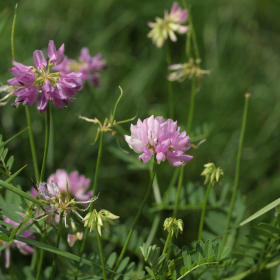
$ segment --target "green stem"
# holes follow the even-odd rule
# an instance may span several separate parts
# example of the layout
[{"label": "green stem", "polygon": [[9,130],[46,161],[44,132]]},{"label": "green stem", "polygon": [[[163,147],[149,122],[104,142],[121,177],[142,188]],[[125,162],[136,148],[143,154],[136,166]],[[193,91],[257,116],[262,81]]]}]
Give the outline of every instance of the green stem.
[{"label": "green stem", "polygon": [[199,230],[198,236],[198,240],[202,240],[201,239],[203,228],[205,215],[207,204],[208,198],[212,184],[211,185],[211,181],[208,185],[207,190],[204,201],[204,203],[201,215]]},{"label": "green stem", "polygon": [[[38,267],[37,269],[36,280],[39,280],[41,277],[41,272],[42,266],[44,255],[44,250],[42,249],[40,249],[40,253]],[[44,243],[45,243],[46,235],[46,231],[44,231],[43,234],[41,242]]]},{"label": "green stem", "polygon": [[170,182],[166,191],[163,198],[163,204],[166,204],[170,197],[172,189],[175,184],[175,182],[176,182],[179,175],[180,169],[178,168],[176,168],[174,172]]},{"label": "green stem", "polygon": [[[143,209],[150,195],[152,189],[154,177],[155,177],[157,161],[156,162],[156,158],[154,155],[154,160],[152,174],[150,180],[150,182],[143,201],[134,220],[133,224],[130,230],[125,242],[123,246],[123,248],[116,264],[113,271],[116,272],[123,258],[129,242],[132,235],[135,227],[141,215]],[[112,273],[110,279],[112,280],[114,277],[114,273]]]},{"label": "green stem", "polygon": [[192,80],[191,97],[189,111],[187,123],[187,131],[186,129],[187,134],[190,134],[191,126],[192,128],[192,123],[194,112],[195,99],[196,91],[196,79],[195,74],[192,79]]},{"label": "green stem", "polygon": [[178,186],[177,190],[176,199],[173,212],[173,218],[176,218],[177,213],[178,209],[179,200],[180,196],[180,193],[182,185],[184,174],[184,165],[181,165],[180,169],[180,173],[179,177]]},{"label": "green stem", "polygon": [[195,55],[198,60],[200,57],[197,41],[196,35],[193,24],[191,11],[189,9],[189,26],[191,26],[191,32],[194,49]]},{"label": "green stem", "polygon": [[9,269],[10,279],[13,280],[14,280],[13,273],[13,267],[11,259],[10,261]]},{"label": "green stem", "polygon": [[[174,104],[173,98],[173,92],[172,83],[168,80],[167,79],[168,87],[168,95],[169,113],[169,118],[173,119],[174,117],[174,107],[173,102]],[[171,65],[171,58],[169,44],[167,41],[166,54],[166,58],[168,66]]]},{"label": "green stem", "polygon": [[[227,217],[226,225],[224,230],[226,233],[229,229],[232,214],[236,196],[238,187],[239,178],[241,161],[242,150],[243,146],[245,131],[246,127],[246,123],[248,111],[248,107],[250,95],[249,93],[245,94],[245,102],[243,116],[241,131],[237,156],[236,164],[236,168],[233,191],[230,203],[229,210]],[[228,235],[229,234],[225,234],[223,238],[223,246],[224,248]]]},{"label": "green stem", "polygon": [[102,244],[101,239],[97,231],[97,238],[98,244],[100,255],[101,262],[103,273],[103,279],[106,280],[107,280],[107,278],[105,264],[103,253]]},{"label": "green stem", "polygon": [[46,122],[46,127],[45,144],[44,154],[42,166],[41,172],[40,179],[41,182],[43,180],[46,166],[48,151],[49,144],[50,128],[50,106],[47,107]]},{"label": "green stem", "polygon": [[[60,213],[60,217],[58,230],[56,244],[55,248],[58,248],[59,247],[60,239],[61,232],[62,226],[63,217]],[[56,265],[57,254],[54,254],[53,258],[52,269],[52,273],[51,280],[54,280],[55,275]]]},{"label": "green stem", "polygon": [[162,254],[163,255],[166,253],[168,246],[171,236],[171,232],[169,232],[166,240],[164,248]]}]

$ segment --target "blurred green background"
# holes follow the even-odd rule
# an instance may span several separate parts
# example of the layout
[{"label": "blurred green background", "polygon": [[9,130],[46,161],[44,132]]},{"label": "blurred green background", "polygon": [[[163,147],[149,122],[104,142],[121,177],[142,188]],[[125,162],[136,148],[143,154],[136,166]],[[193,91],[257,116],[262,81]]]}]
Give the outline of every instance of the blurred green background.
[{"label": "blurred green background", "polygon": [[[186,167],[185,181],[204,183],[200,175],[206,162],[213,162],[225,170],[225,182],[233,185],[237,149],[240,132],[245,93],[251,93],[247,126],[243,150],[239,190],[246,196],[247,216],[279,197],[280,170],[279,165],[279,135],[280,100],[279,96],[280,34],[280,1],[261,1],[251,0],[221,1],[193,0],[187,2],[190,6],[202,61],[201,68],[211,70],[211,74],[204,77],[197,95],[191,136],[207,135],[207,141],[197,149],[190,152],[195,157]],[[65,54],[70,58],[78,58],[81,48],[87,45],[92,56],[100,52],[107,63],[107,69],[101,72],[101,88],[86,87],[69,107],[62,111],[52,106],[52,119],[53,125],[51,145],[46,175],[52,174],[60,167],[70,172],[76,170],[92,179],[94,175],[98,144],[92,145],[98,127],[78,119],[78,115],[104,120],[110,114],[120,93],[118,86],[122,87],[124,94],[117,111],[116,120],[123,120],[136,116],[143,119],[153,114],[168,117],[166,72],[167,68],[165,46],[158,50],[147,37],[148,30],[147,21],[154,21],[156,16],[162,17],[165,9],[170,10],[173,1],[157,0],[150,1],[86,0],[44,0],[38,1],[19,1],[15,31],[15,60],[26,65],[33,65],[33,50],[40,49],[46,53],[49,40],[54,40],[57,47],[65,42]],[[115,138],[106,132],[98,186],[100,192],[98,206],[121,216],[120,223],[127,222],[136,211],[135,206],[140,204],[149,181],[149,171],[135,168],[127,168],[127,162],[115,156],[119,151]],[[16,0],[2,0],[0,4],[0,51],[1,57],[0,81],[3,85],[13,75],[8,72],[12,61],[10,36]],[[34,176],[28,134],[24,133],[9,144],[10,154],[15,156],[14,171],[25,164],[29,165],[17,179],[25,191],[29,189]],[[5,140],[27,126],[24,107],[12,108],[11,103],[0,108],[0,132]],[[185,129],[189,105],[191,81],[173,83],[175,106],[175,118],[181,127]],[[44,146],[44,118],[34,106],[30,108],[38,159],[41,163]],[[186,230],[185,243],[190,243],[196,236],[187,230],[197,231],[199,211],[180,211],[179,216],[184,219]],[[166,189],[175,169],[166,162],[158,166],[158,180],[162,194]],[[185,62],[185,35],[179,35],[177,44],[171,43],[172,63]],[[117,128],[121,147],[129,151],[131,157],[138,158],[127,146],[122,133],[129,134],[130,122]],[[153,218],[147,209],[139,227],[148,230]],[[165,211],[163,217],[169,217],[171,212]],[[149,206],[155,201],[151,196]]]}]

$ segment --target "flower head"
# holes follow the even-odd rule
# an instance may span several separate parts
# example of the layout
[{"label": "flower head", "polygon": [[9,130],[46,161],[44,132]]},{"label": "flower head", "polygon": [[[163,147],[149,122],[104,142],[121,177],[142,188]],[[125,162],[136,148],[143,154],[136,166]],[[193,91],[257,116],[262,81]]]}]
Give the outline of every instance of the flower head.
[{"label": "flower head", "polygon": [[164,222],[164,230],[168,230],[167,231],[172,234],[171,235],[172,237],[175,233],[176,239],[178,235],[178,233],[181,233],[182,235],[184,225],[182,220],[180,219],[177,220],[176,218],[167,218]]},{"label": "flower head", "polygon": [[119,217],[106,210],[102,209],[102,210],[98,212],[94,209],[93,211],[87,214],[83,220],[84,221],[84,225],[85,227],[89,227],[90,231],[90,232],[96,228],[100,236],[102,235],[101,230],[102,226],[106,232],[110,233],[110,229],[109,226],[111,225],[115,225],[115,222],[112,220],[118,219]]},{"label": "flower head", "polygon": [[177,38],[174,32],[176,32],[180,34],[183,34],[187,32],[189,27],[187,26],[182,25],[182,23],[186,22],[186,21],[188,17],[187,10],[180,7],[177,2],[174,2],[172,6],[170,14],[166,10],[164,13],[164,18],[162,19],[157,17],[155,23],[149,22],[148,24],[152,29],[148,34],[148,35],[156,45],[156,46],[160,48],[164,43],[165,39],[166,41],[169,35],[171,41],[176,42]]},{"label": "flower head", "polygon": [[106,67],[106,63],[105,61],[101,59],[101,54],[99,53],[92,57],[89,52],[88,48],[84,47],[83,49],[82,47],[81,53],[79,57],[79,61],[76,61],[65,57],[63,61],[60,65],[52,67],[54,68],[52,69],[65,73],[69,73],[72,71],[77,71],[82,73],[78,80],[81,85],[82,85],[87,81],[91,84],[97,87],[101,85],[100,84],[99,80],[100,76],[99,72],[105,68]]},{"label": "flower head", "polygon": [[[10,257],[11,253],[10,249],[13,248],[17,248],[20,252],[21,253],[25,255],[29,255],[34,253],[34,249],[25,243],[17,240],[13,240],[5,249],[5,266],[7,269],[10,265]],[[19,236],[30,239],[35,239],[35,237],[32,232],[24,231],[21,235],[20,232],[22,229],[23,228],[19,229],[18,234]],[[13,221],[7,217],[4,216],[3,219],[6,223],[8,223],[13,226],[16,227],[20,224],[18,223]],[[8,242],[3,241],[2,245]],[[28,225],[28,222],[25,224]],[[20,214],[23,215],[24,217],[24,214]]]},{"label": "flower head", "polygon": [[26,66],[15,61],[12,62],[15,67],[9,70],[15,77],[7,81],[14,89],[13,95],[17,97],[14,104],[16,106],[21,102],[25,105],[29,104],[30,106],[37,102],[37,108],[42,113],[47,109],[48,103],[51,100],[55,106],[61,109],[69,105],[69,101],[74,101],[74,95],[76,95],[76,91],[81,88],[81,84],[79,83],[79,79],[82,75],[82,73],[75,72],[66,74],[58,72],[52,73],[50,71],[50,67],[62,63],[64,56],[64,43],[57,51],[53,41],[51,40],[48,47],[48,53],[49,61],[48,63],[41,50],[35,50],[33,54],[35,67],[33,66]]},{"label": "flower head", "polygon": [[201,60],[199,59],[193,60],[195,59],[191,58],[190,57],[189,62],[181,64],[174,64],[169,66],[168,68],[172,71],[168,76],[168,80],[173,81],[183,82],[186,78],[192,79],[193,77],[194,76],[198,78],[202,78],[204,74],[210,74],[210,70],[202,70],[200,67]]},{"label": "flower head", "polygon": [[87,178],[83,175],[79,175],[79,171],[74,171],[69,174],[63,169],[58,169],[55,173],[49,176],[48,180],[48,184],[51,184],[52,181],[56,181],[59,186],[60,191],[62,195],[66,196],[67,192],[67,183],[70,195],[74,197],[79,201],[84,201],[89,200],[92,196],[93,192],[92,190],[88,192],[86,191],[89,187],[90,183],[90,179]]},{"label": "flower head", "polygon": [[205,180],[204,184],[207,184],[205,183],[209,182],[213,185],[216,183],[218,183],[220,179],[220,177],[224,175],[224,171],[219,167],[217,169],[214,163],[209,163],[204,165],[205,169],[204,170],[201,174],[201,176],[205,176]]},{"label": "flower head", "polygon": [[131,125],[131,136],[125,135],[125,140],[136,153],[143,153],[138,157],[144,164],[148,162],[155,153],[158,164],[167,159],[170,164],[175,167],[187,162],[191,160],[193,157],[184,153],[191,147],[190,142],[190,137],[186,135],[186,131],[180,132],[180,128],[177,124],[177,122],[170,119],[164,121],[163,117],[157,117],[151,116],[142,122],[139,118],[136,125]]}]

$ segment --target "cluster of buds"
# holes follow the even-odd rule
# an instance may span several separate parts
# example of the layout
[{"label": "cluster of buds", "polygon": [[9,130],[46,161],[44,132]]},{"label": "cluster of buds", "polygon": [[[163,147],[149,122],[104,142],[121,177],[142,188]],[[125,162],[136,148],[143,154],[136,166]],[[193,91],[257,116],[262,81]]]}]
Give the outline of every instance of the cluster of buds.
[{"label": "cluster of buds", "polygon": [[[44,213],[37,217],[36,220],[38,221],[45,218],[47,219],[47,223],[54,226],[53,221],[54,215],[57,214],[64,219],[65,227],[68,228],[66,217],[70,212],[74,213],[82,222],[83,218],[77,211],[86,211],[90,207],[91,203],[95,201],[98,197],[95,197],[87,201],[75,201],[75,199],[70,199],[68,195],[65,199],[62,198],[59,187],[55,181],[52,181],[52,183],[48,184],[44,182],[40,182],[38,186],[36,185],[35,187],[37,191],[38,197],[44,201],[47,205],[43,207]],[[79,204],[85,204],[86,208],[81,209],[76,206]]]},{"label": "cluster of buds", "polygon": [[171,41],[176,42],[177,38],[175,32],[182,34],[186,33],[190,27],[181,25],[187,21],[188,15],[187,10],[180,7],[177,2],[174,2],[172,6],[170,14],[166,10],[164,13],[164,17],[163,19],[156,17],[156,23],[149,22],[148,24],[152,29],[148,34],[148,35],[156,45],[159,48],[163,46],[165,39],[166,41],[169,35]]},{"label": "cluster of buds", "polygon": [[100,79],[100,73],[98,73],[106,67],[106,63],[105,61],[101,59],[101,54],[99,53],[96,55],[92,57],[91,56],[88,48],[84,47],[81,51],[78,62],[77,60],[70,59],[65,56],[64,61],[59,65],[52,68],[55,70],[64,73],[69,73],[73,71],[81,72],[82,74],[78,79],[79,83],[82,85],[87,81],[91,84],[97,87],[100,86],[99,77]]},{"label": "cluster of buds", "polygon": [[204,74],[210,74],[210,70],[202,70],[200,67],[201,60],[199,59],[195,59],[191,58],[190,57],[189,62],[181,64],[174,64],[169,66],[168,69],[172,71],[174,71],[167,75],[168,80],[173,81],[183,82],[186,78],[191,79],[194,77],[198,78],[202,78]]},{"label": "cluster of buds", "polygon": [[110,225],[115,225],[115,222],[112,220],[115,220],[119,218],[119,216],[117,216],[108,211],[103,209],[98,212],[94,209],[94,210],[86,215],[84,219],[83,217],[84,226],[89,228],[90,230],[90,232],[95,230],[97,227],[97,230],[100,236],[102,235],[101,229],[103,226],[103,228],[106,232],[110,233]]},{"label": "cluster of buds", "polygon": [[214,163],[208,163],[204,165],[205,168],[201,174],[201,176],[205,176],[206,177],[204,183],[205,185],[208,181],[209,182],[213,185],[219,182],[220,177],[224,175],[224,171],[219,167],[217,169]]},{"label": "cluster of buds", "polygon": [[17,97],[13,105],[16,106],[21,102],[25,105],[29,104],[31,106],[36,102],[38,111],[39,109],[41,113],[47,109],[49,100],[51,100],[55,106],[61,109],[69,105],[69,101],[73,102],[75,100],[74,95],[77,95],[76,91],[81,88],[81,84],[79,83],[79,79],[83,74],[79,72],[64,73],[60,72],[50,72],[51,67],[62,63],[64,59],[64,43],[57,51],[53,41],[50,40],[47,53],[49,58],[48,63],[41,50],[35,50],[33,54],[35,67],[33,66],[26,66],[15,61],[11,62],[15,67],[9,70],[15,77],[7,81],[13,88],[13,95]]},{"label": "cluster of buds", "polygon": [[177,239],[178,233],[181,233],[182,235],[184,225],[182,220],[181,219],[171,218],[172,217],[168,218],[164,221],[164,230],[167,230],[173,237],[174,233]]}]

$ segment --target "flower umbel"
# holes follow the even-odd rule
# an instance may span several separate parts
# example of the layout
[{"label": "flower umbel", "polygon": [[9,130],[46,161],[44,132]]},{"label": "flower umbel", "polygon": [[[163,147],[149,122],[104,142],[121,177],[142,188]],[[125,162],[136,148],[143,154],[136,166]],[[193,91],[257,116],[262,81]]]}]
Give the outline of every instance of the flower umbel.
[{"label": "flower umbel", "polygon": [[15,61],[11,62],[15,67],[9,70],[16,77],[8,80],[7,82],[14,87],[13,95],[17,97],[13,105],[16,106],[21,102],[25,105],[29,104],[31,106],[36,102],[38,111],[39,109],[41,113],[47,109],[49,100],[51,100],[55,106],[61,109],[69,105],[69,101],[72,102],[75,100],[74,95],[77,95],[76,91],[80,89],[81,85],[78,80],[82,73],[76,72],[69,73],[67,74],[59,72],[51,73],[50,68],[55,65],[60,64],[64,58],[64,43],[57,52],[53,41],[50,40],[48,48],[49,63],[45,58],[41,50],[35,50],[33,54],[35,67],[33,66],[26,66]]},{"label": "flower umbel", "polygon": [[98,212],[94,209],[94,210],[86,215],[84,219],[83,217],[84,225],[85,227],[89,227],[90,231],[90,233],[93,229],[94,231],[97,226],[97,230],[100,236],[102,235],[101,229],[103,226],[103,228],[106,232],[110,233],[110,225],[115,225],[115,222],[112,220],[118,219],[119,217],[106,210],[103,209]]},{"label": "flower umbel", "polygon": [[136,153],[142,153],[138,158],[145,164],[150,160],[153,154],[156,154],[156,157],[158,164],[167,159],[170,164],[175,167],[179,166],[191,160],[193,157],[184,153],[186,151],[191,148],[190,141],[190,137],[186,135],[186,131],[180,132],[180,128],[177,124],[177,122],[170,119],[164,121],[163,117],[157,117],[151,116],[142,122],[139,118],[136,125],[131,125],[131,136],[125,135],[125,140]]},{"label": "flower umbel", "polygon": [[220,167],[216,168],[214,163],[208,163],[204,165],[205,169],[204,170],[201,174],[201,176],[205,176],[206,177],[204,183],[205,185],[208,181],[209,182],[213,185],[216,183],[218,183],[220,179],[220,177],[224,175],[224,172]]},{"label": "flower umbel", "polygon": [[[50,185],[44,182],[40,182],[38,186],[36,186],[38,197],[44,201],[47,205],[43,209],[44,213],[36,218],[37,221],[42,219],[47,218],[47,223],[54,226],[53,222],[54,214],[58,214],[63,216],[65,227],[68,228],[66,217],[70,212],[74,213],[82,222],[83,218],[77,211],[86,211],[89,207],[98,197],[93,197],[92,199],[85,201],[75,201],[75,199],[71,199],[67,196],[63,199],[60,192],[58,185],[55,181],[52,181]],[[85,204],[87,207],[82,209],[77,207],[77,204]]]},{"label": "flower umbel", "polygon": [[181,233],[182,235],[184,225],[182,220],[180,219],[177,220],[176,218],[167,218],[164,222],[164,230],[168,230],[167,231],[172,234],[171,235],[172,237],[175,233],[176,239],[178,235],[178,233]]},{"label": "flower umbel", "polygon": [[183,82],[186,78],[191,79],[194,77],[201,78],[206,74],[210,74],[210,70],[202,70],[200,67],[201,60],[199,59],[195,59],[191,58],[190,57],[189,62],[181,64],[175,64],[168,66],[169,70],[173,71],[167,76],[168,80],[173,81]]},{"label": "flower umbel", "polygon": [[180,7],[177,2],[174,2],[172,6],[170,14],[166,10],[164,13],[164,17],[163,19],[156,17],[156,23],[149,22],[148,24],[152,29],[148,34],[148,35],[156,45],[159,48],[163,46],[165,39],[166,41],[169,35],[171,41],[176,42],[177,40],[175,33],[183,34],[187,32],[190,27],[182,25],[181,24],[187,21],[188,15],[187,10]]}]

